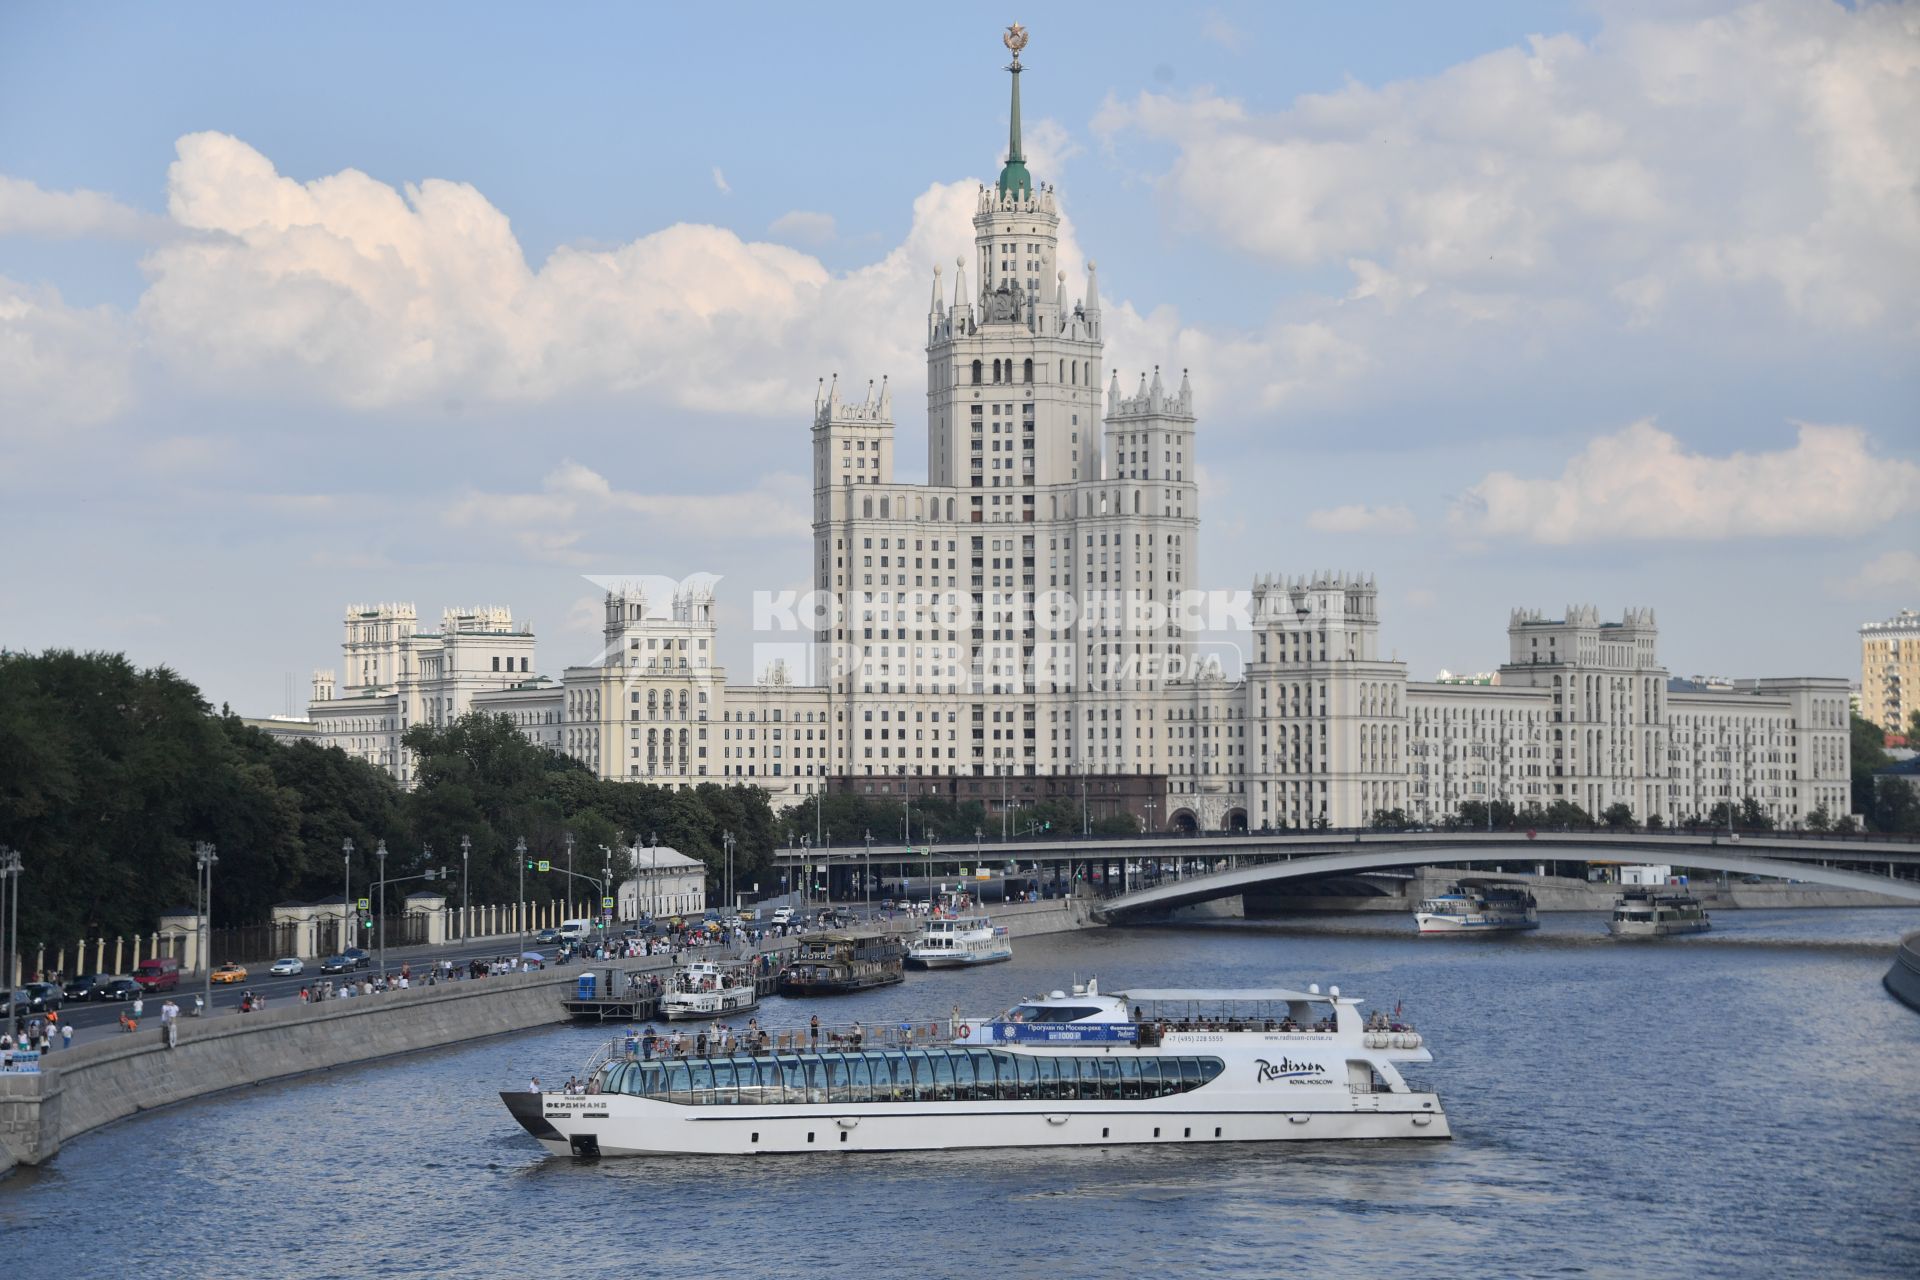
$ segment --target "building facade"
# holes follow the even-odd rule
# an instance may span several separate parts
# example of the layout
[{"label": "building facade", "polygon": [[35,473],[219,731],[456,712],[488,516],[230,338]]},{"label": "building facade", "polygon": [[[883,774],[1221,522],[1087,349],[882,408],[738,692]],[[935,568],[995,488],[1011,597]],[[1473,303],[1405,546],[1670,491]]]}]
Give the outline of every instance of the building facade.
[{"label": "building facade", "polygon": [[1860,704],[1862,716],[1891,734],[1905,734],[1914,711],[1920,710],[1920,611],[1902,610],[1890,619],[1864,624],[1860,629],[1862,651]]},{"label": "building facade", "polygon": [[976,200],[972,252],[956,258],[950,287],[936,265],[925,323],[928,476],[923,483],[895,475],[893,391],[885,378],[854,395],[823,379],[809,425],[813,473],[811,679],[801,684],[779,663],[750,684],[730,684],[718,658],[712,591],[691,585],[660,602],[631,587],[608,592],[602,656],[551,681],[535,674],[532,637],[503,610],[448,611],[437,634],[416,633],[410,604],[348,610],[344,686],[320,672],[310,715],[328,740],[411,781],[400,734],[474,710],[498,714],[604,777],[686,788],[707,781],[752,783],[781,805],[870,779],[1020,783],[1023,790],[1070,795],[1073,779],[1150,778],[1157,795],[1126,800],[1148,825],[1204,828],[1358,826],[1383,810],[1436,819],[1470,800],[1628,808],[1639,818],[1704,816],[1719,800],[1753,797],[1782,823],[1847,809],[1846,682],[1771,679],[1677,690],[1657,658],[1653,612],[1633,609],[1613,623],[1585,605],[1556,618],[1519,610],[1509,619],[1507,663],[1487,676],[1416,682],[1380,651],[1377,585],[1364,573],[1262,579],[1238,599],[1238,662],[1196,651],[1208,614],[1197,583],[1196,395],[1189,380],[1141,370],[1131,393],[1108,365],[1096,265],[1075,299],[1058,264],[1060,213],[1052,188],[1034,182],[1023,161],[1018,57],[1014,58],[1007,162]]}]

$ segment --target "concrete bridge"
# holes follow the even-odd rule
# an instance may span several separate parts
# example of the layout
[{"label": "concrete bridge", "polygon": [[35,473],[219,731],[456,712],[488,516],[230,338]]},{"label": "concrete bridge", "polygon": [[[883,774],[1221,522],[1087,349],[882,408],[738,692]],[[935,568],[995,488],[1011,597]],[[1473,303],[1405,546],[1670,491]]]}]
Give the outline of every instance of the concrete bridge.
[{"label": "concrete bridge", "polygon": [[1920,839],[1788,833],[1746,833],[1667,831],[1358,831],[1273,833],[1157,834],[1118,838],[987,841],[925,846],[882,845],[779,850],[777,862],[796,871],[808,865],[842,882],[866,869],[887,875],[898,869],[915,876],[952,874],[954,870],[1004,869],[1008,862],[1042,868],[1045,878],[1074,879],[1074,870],[1103,869],[1098,882],[1106,894],[1096,917],[1113,921],[1161,914],[1176,908],[1279,884],[1433,865],[1462,866],[1527,863],[1650,863],[1780,878],[1881,894],[1920,904]]}]

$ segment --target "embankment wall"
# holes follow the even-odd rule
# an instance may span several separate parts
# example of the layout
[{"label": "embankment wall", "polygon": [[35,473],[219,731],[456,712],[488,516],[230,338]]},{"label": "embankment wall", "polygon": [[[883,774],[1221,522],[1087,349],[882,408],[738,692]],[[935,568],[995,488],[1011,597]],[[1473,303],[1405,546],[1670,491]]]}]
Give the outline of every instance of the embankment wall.
[{"label": "embankment wall", "polygon": [[526,974],[458,981],[315,1005],[292,1004],[252,1014],[178,1021],[175,1047],[168,1049],[158,1019],[149,1020],[139,1032],[59,1052],[39,1075],[0,1076],[0,1168],[14,1161],[35,1165],[53,1156],[64,1141],[138,1112],[230,1089],[531,1028],[563,1019],[559,988],[578,977],[578,967]]}]

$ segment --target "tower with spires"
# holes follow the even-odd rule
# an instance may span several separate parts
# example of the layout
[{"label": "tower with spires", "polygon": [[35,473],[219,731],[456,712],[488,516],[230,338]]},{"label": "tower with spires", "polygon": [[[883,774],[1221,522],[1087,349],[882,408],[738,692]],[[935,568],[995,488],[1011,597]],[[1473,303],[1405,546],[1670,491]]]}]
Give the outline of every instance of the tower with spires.
[{"label": "tower with spires", "polygon": [[[996,179],[977,190],[972,253],[933,267],[926,325],[928,474],[926,484],[902,483],[892,474],[892,417],[884,388],[852,403],[837,380],[822,383],[814,412],[815,594],[833,601],[838,614],[816,623],[816,677],[834,696],[841,742],[834,771],[857,775],[1152,773],[1165,770],[1162,700],[1191,646],[1177,622],[1139,629],[1133,606],[1170,607],[1192,580],[1198,516],[1192,465],[1193,392],[1185,377],[1169,390],[1157,369],[1135,397],[1103,397],[1106,381],[1098,272],[1090,261],[1076,298],[1059,259],[1060,214],[1054,189],[1029,171],[1021,134],[1021,55],[1027,35],[1017,24],[1007,32],[1010,84],[1007,149]],[[1032,622],[1050,596],[1092,599],[1047,625]]]}]

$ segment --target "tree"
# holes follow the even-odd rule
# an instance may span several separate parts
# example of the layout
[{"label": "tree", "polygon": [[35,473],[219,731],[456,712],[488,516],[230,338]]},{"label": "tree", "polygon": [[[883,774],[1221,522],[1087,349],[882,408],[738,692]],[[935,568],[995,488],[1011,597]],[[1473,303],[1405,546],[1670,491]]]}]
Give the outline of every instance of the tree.
[{"label": "tree", "polygon": [[1633,814],[1630,806],[1622,802],[1616,802],[1602,811],[1601,819],[1610,829],[1618,829],[1632,826],[1634,822]]},{"label": "tree", "polygon": [[1370,824],[1373,829],[1394,830],[1402,829],[1409,825],[1409,819],[1404,809],[1396,807],[1392,809],[1377,809],[1372,816]]},{"label": "tree", "polygon": [[1885,734],[1881,727],[1853,713],[1850,718],[1851,809],[1855,814],[1871,814],[1875,803],[1873,773],[1890,762],[1885,746]]},{"label": "tree", "polygon": [[1744,829],[1754,831],[1772,831],[1777,824],[1755,797],[1749,796],[1742,799],[1737,824]]},{"label": "tree", "polygon": [[1834,821],[1824,801],[1806,816],[1804,824],[1806,830],[1817,833],[1830,831]]}]

